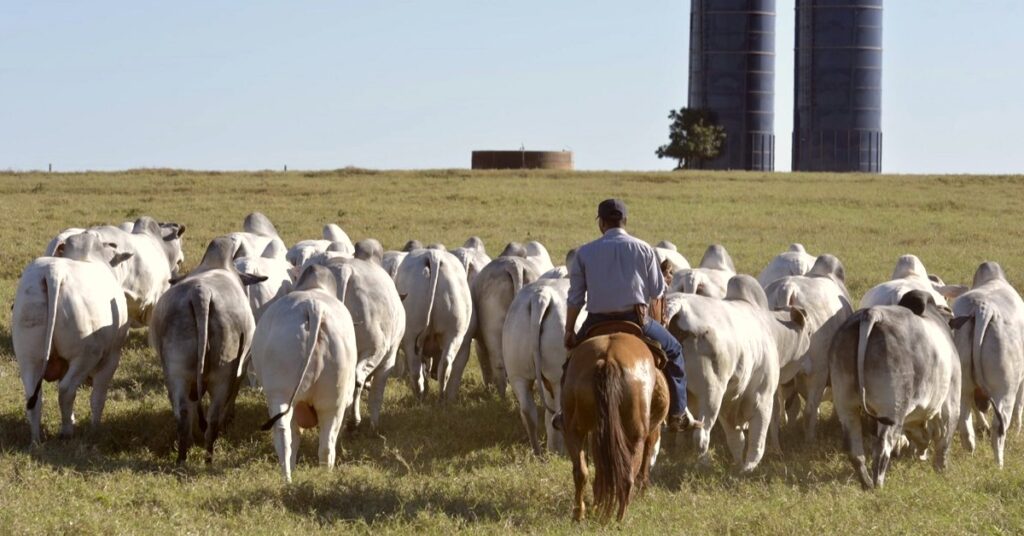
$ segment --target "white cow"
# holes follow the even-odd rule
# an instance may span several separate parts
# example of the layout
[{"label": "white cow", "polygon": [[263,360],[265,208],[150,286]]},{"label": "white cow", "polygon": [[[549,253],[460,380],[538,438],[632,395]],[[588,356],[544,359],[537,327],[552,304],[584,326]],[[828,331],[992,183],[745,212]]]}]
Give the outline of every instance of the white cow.
[{"label": "white cow", "polygon": [[816,261],[816,257],[807,253],[803,245],[798,242],[790,245],[787,251],[774,257],[758,276],[758,281],[763,288],[767,288],[769,284],[784,277],[804,275],[810,270]]},{"label": "white cow", "polygon": [[700,462],[709,463],[708,450],[712,426],[720,420],[735,462],[744,473],[753,470],[761,460],[771,422],[781,363],[789,362],[806,351],[808,340],[802,313],[797,308],[787,313],[769,311],[764,292],[752,276],[738,275],[729,280],[725,300],[690,294],[672,294],[670,300],[679,302],[669,307],[674,313],[668,327],[682,345],[688,384],[688,406],[702,426],[695,432]]},{"label": "white cow", "polygon": [[835,333],[849,315],[853,313],[851,300],[845,285],[845,271],[840,261],[832,255],[824,254],[819,257],[806,275],[784,277],[773,282],[765,289],[770,309],[781,310],[798,307],[805,313],[810,342],[807,351],[795,361],[781,368],[780,383],[779,415],[788,401],[794,412],[790,415],[794,421],[799,411],[799,401],[794,398],[799,394],[807,401],[805,434],[808,441],[814,440],[819,407],[829,380],[828,352],[831,341]]},{"label": "white cow", "polygon": [[686,258],[679,253],[676,245],[666,240],[663,240],[656,245],[655,250],[660,265],[667,261],[669,264],[669,273],[674,273],[686,269],[690,269],[691,266]]},{"label": "white cow", "polygon": [[119,362],[121,350],[128,333],[128,315],[124,294],[111,269],[131,256],[105,246],[95,231],[65,237],[57,252],[60,257],[40,257],[30,263],[22,273],[15,296],[11,322],[11,336],[27,401],[26,408],[33,443],[41,442],[42,380],[58,381],[58,397],[62,416],[61,437],[73,434],[75,396],[79,386],[88,379],[92,379],[91,416],[93,427],[98,426],[104,408],[107,389]]},{"label": "white cow", "polygon": [[[125,293],[132,325],[139,328],[147,324],[154,305],[170,285],[171,278],[176,273],[184,259],[181,247],[181,236],[185,227],[177,224],[159,224],[151,218],[144,216],[135,221],[131,232],[127,232],[116,226],[98,226],[89,229],[98,234],[102,243],[113,244],[120,251],[133,254],[129,260],[114,267],[114,274]],[[76,234],[84,230],[75,228],[63,231],[51,241],[47,248],[47,255],[55,255],[66,237]]]},{"label": "white cow", "polygon": [[493,260],[478,275],[471,287],[473,305],[475,330],[473,337],[477,342],[477,354],[480,361],[483,378],[486,384],[494,385],[500,395],[504,397],[506,388],[506,378],[502,348],[502,335],[508,309],[516,295],[524,286],[538,279],[541,273],[537,264],[529,258],[514,256],[503,256]]},{"label": "white cow", "polygon": [[997,465],[1002,468],[1006,435],[1014,421],[1021,427],[1021,411],[1024,404],[1024,302],[1014,288],[1009,284],[1001,267],[996,262],[984,262],[976,271],[971,290],[960,296],[954,303],[953,310],[955,317],[951,324],[955,328],[954,339],[958,350],[963,375],[960,417],[961,434],[966,448],[973,452],[975,444],[972,410],[984,413],[991,404],[994,410],[992,445]]},{"label": "white cow", "polygon": [[[199,266],[162,296],[154,309],[149,332],[150,342],[161,362],[178,432],[178,465],[184,464],[192,442],[194,426],[205,422],[206,464],[212,463],[214,443],[232,413],[235,398],[248,356],[255,325],[252,312],[243,288],[247,284],[260,282],[263,278],[239,273],[233,265],[232,256],[234,245],[228,237],[219,237],[210,243]],[[211,396],[204,416],[200,415],[203,397],[207,391]]]},{"label": "white cow", "polygon": [[920,290],[931,294],[938,306],[948,308],[947,297],[955,298],[963,289],[959,287],[949,287],[931,280],[922,262],[915,255],[907,254],[898,258],[891,280],[880,284],[869,290],[862,298],[859,308],[866,308],[879,305],[897,305],[904,295],[912,290]]},{"label": "white cow", "polygon": [[239,272],[250,275],[267,277],[264,281],[246,286],[245,290],[256,322],[258,321],[264,309],[276,299],[289,293],[292,288],[293,278],[291,273],[292,265],[278,255],[277,244],[272,243],[261,257],[245,257],[234,259],[234,265]]},{"label": "white cow", "polygon": [[319,463],[333,469],[336,456],[336,445],[347,409],[353,404],[356,379],[357,347],[352,316],[338,298],[335,280],[327,268],[315,265],[308,268],[296,284],[296,290],[276,302],[268,308],[257,326],[253,343],[252,354],[267,400],[270,419],[263,427],[264,431],[273,428],[273,440],[285,481],[290,482],[296,466],[301,428],[319,427]]},{"label": "white cow", "polygon": [[261,213],[256,212],[248,214],[243,223],[243,231],[230,233],[225,236],[232,241],[232,258],[264,256],[269,252],[280,254],[282,260],[287,250],[271,220]]},{"label": "white cow", "polygon": [[394,281],[397,275],[398,268],[409,252],[418,249],[423,249],[423,245],[417,240],[410,240],[405,245],[401,251],[392,251],[394,250],[385,251],[382,256],[381,265]]},{"label": "white cow", "polygon": [[471,286],[477,275],[487,264],[491,262],[491,258],[487,254],[483,242],[479,237],[473,236],[466,241],[462,247],[456,248],[450,251],[454,255],[461,261],[467,272],[468,281]]},{"label": "white cow", "polygon": [[353,428],[361,423],[360,403],[362,390],[368,381],[372,383],[369,400],[370,420],[373,429],[377,429],[387,381],[396,363],[397,356],[406,328],[406,317],[404,308],[394,283],[385,271],[374,262],[360,259],[339,258],[330,261],[325,265],[335,277],[337,296],[351,314],[355,328],[356,346],[358,355],[355,380],[355,397],[353,405]]},{"label": "white cow", "polygon": [[431,360],[435,363],[441,400],[454,400],[457,396],[465,361],[468,357],[468,336],[473,314],[473,306],[465,269],[456,257],[446,251],[437,249],[418,249],[409,253],[399,268],[395,282],[406,312],[406,328],[402,343],[414,392],[421,398],[425,396],[430,368],[426,366]]},{"label": "white cow", "polygon": [[[567,310],[568,279],[547,279],[538,280],[523,287],[510,306],[506,317],[502,338],[503,355],[509,382],[518,401],[522,420],[535,455],[541,454],[537,423],[537,408],[534,400],[533,385],[537,384],[546,413],[545,424],[548,450],[556,452],[564,450],[561,433],[556,432],[551,425],[551,419],[560,409],[562,368],[567,356],[563,341]],[[577,320],[576,330],[581,325],[586,316],[584,312]]]},{"label": "white cow", "polygon": [[736,274],[735,266],[724,246],[715,244],[708,247],[703,256],[700,265],[696,268],[679,270],[673,274],[673,279],[670,287],[670,291],[702,295],[715,298],[721,298],[725,296],[729,279]]}]

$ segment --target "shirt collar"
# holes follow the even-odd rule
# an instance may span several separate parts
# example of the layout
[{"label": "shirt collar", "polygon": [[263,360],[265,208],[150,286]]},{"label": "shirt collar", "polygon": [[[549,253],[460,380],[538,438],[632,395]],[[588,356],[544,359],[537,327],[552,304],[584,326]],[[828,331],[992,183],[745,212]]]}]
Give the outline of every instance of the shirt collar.
[{"label": "shirt collar", "polygon": [[625,236],[629,236],[625,229],[620,227],[616,227],[608,230],[604,233],[603,237]]}]

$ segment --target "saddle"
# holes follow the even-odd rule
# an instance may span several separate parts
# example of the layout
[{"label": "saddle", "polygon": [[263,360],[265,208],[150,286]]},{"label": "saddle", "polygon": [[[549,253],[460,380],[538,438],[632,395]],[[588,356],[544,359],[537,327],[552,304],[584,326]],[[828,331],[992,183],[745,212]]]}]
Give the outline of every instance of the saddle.
[{"label": "saddle", "polygon": [[634,336],[638,338],[646,344],[651,352],[657,368],[662,369],[668,361],[668,357],[661,346],[656,340],[646,337],[641,326],[633,322],[617,320],[612,320],[598,323],[592,327],[584,334],[579,343],[594,337],[604,335],[609,335],[617,333],[622,333]]}]

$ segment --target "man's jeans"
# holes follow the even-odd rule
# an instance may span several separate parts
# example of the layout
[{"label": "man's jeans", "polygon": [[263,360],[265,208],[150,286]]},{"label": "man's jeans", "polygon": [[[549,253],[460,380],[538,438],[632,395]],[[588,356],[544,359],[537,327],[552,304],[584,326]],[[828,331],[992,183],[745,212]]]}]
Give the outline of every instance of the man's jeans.
[{"label": "man's jeans", "polygon": [[639,322],[636,313],[620,313],[606,314],[590,313],[577,333],[577,339],[585,335],[589,329],[600,322],[611,321],[628,321],[641,325],[645,336],[658,342],[668,357],[668,361],[662,369],[666,377],[670,393],[669,410],[669,416],[679,415],[684,412],[687,402],[685,371],[681,345],[668,331],[663,325],[648,319],[643,323]]}]

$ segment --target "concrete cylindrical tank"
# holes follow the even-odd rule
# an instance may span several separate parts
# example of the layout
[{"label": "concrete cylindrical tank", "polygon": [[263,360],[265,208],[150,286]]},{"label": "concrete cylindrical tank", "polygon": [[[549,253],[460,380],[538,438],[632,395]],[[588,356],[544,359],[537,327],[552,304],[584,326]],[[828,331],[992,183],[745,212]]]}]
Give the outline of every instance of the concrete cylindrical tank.
[{"label": "concrete cylindrical tank", "polygon": [[535,151],[513,150],[500,151],[490,150],[472,151],[471,169],[550,169],[573,170],[573,153],[569,151]]},{"label": "concrete cylindrical tank", "polygon": [[881,172],[882,137],[881,124],[882,38],[882,0],[796,0],[795,100],[794,104],[793,171]]},{"label": "concrete cylindrical tank", "polygon": [[709,110],[725,129],[727,137],[719,157],[701,165],[707,169],[737,169],[770,171],[774,169],[774,84],[775,52],[775,0],[691,0],[689,107]]}]

